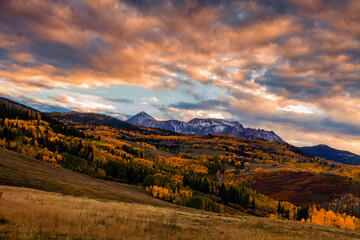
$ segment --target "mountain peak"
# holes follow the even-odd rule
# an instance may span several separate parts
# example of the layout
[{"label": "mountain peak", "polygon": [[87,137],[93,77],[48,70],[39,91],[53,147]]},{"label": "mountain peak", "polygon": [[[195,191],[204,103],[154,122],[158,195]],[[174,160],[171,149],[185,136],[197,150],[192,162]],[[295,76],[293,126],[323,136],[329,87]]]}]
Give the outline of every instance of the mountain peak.
[{"label": "mountain peak", "polygon": [[142,112],[138,114],[127,120],[127,122],[133,124],[145,127],[153,128],[157,128],[169,130],[177,133],[188,134],[196,134],[200,135],[211,134],[228,135],[237,137],[250,138],[258,138],[271,141],[272,142],[276,141],[283,142],[281,138],[273,132],[263,130],[259,130],[248,128],[245,129],[242,124],[236,121],[228,121],[224,119],[210,118],[195,118],[187,122],[177,120],[157,121],[145,112]]},{"label": "mountain peak", "polygon": [[144,111],[142,111],[140,112],[134,116],[140,115],[150,117],[152,118],[149,114]]},{"label": "mountain peak", "polygon": [[320,144],[316,146],[321,147],[325,147],[330,148],[328,145],[324,144]]},{"label": "mountain peak", "polygon": [[156,120],[151,116],[144,111],[142,111],[127,120],[127,122],[133,124],[141,126],[144,126],[152,122],[156,122]]},{"label": "mountain peak", "polygon": [[299,148],[306,152],[314,156],[326,159],[327,160],[333,161],[345,164],[354,165],[360,165],[360,155],[357,155],[348,151],[341,150],[335,149],[327,145],[323,144],[320,144],[315,146],[301,147]]},{"label": "mountain peak", "polygon": [[216,125],[220,125],[232,127],[238,127],[243,128],[242,124],[236,121],[228,121],[224,119],[214,118],[195,118],[187,122],[187,124],[193,124],[191,125],[197,124],[200,126],[204,127],[205,126]]}]

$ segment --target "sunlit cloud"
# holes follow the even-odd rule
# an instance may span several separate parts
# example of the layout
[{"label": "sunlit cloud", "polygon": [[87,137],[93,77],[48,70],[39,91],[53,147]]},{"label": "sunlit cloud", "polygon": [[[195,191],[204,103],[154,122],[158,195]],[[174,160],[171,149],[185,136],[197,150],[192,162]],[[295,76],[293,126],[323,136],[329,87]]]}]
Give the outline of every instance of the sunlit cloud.
[{"label": "sunlit cloud", "polygon": [[[360,118],[360,22],[359,18],[360,4],[358,0],[336,1],[327,0],[315,1],[290,0],[268,1],[257,0],[251,1],[202,1],[198,0],[182,1],[141,1],[111,0],[39,1],[11,0],[0,2],[0,94],[18,99],[28,99],[29,103],[53,104],[61,109],[102,112],[122,115],[121,109],[133,113],[134,109],[152,110],[160,118],[189,119],[193,117],[210,117],[240,120],[252,126],[274,130],[284,139],[294,144],[309,143],[317,144],[330,139],[349,150],[360,149],[358,137]],[[111,97],[92,90],[110,91],[117,86],[138,86],[155,91],[159,94],[147,95],[137,92],[130,100],[115,94]],[[182,95],[172,96],[175,91],[181,91]],[[283,126],[293,126],[299,128],[289,127],[286,131]],[[213,88],[222,89],[212,93]]]},{"label": "sunlit cloud", "polygon": [[115,107],[102,102],[102,99],[96,96],[83,94],[72,94],[70,95],[62,95],[50,96],[49,99],[53,101],[51,102],[55,105],[75,111],[85,112],[89,112],[106,113],[106,112],[115,110]]},{"label": "sunlit cloud", "polygon": [[291,112],[307,114],[312,114],[317,110],[312,106],[296,105],[289,105],[283,108],[279,108],[279,110]]},{"label": "sunlit cloud", "polygon": [[231,115],[225,112],[220,112],[201,110],[180,110],[176,108],[168,107],[166,107],[163,111],[166,115],[168,117],[163,119],[172,118],[178,119],[184,121],[188,121],[195,118],[206,118],[225,119],[230,118]]},{"label": "sunlit cloud", "polygon": [[208,113],[208,116],[211,118],[224,119],[224,118],[221,113]]}]

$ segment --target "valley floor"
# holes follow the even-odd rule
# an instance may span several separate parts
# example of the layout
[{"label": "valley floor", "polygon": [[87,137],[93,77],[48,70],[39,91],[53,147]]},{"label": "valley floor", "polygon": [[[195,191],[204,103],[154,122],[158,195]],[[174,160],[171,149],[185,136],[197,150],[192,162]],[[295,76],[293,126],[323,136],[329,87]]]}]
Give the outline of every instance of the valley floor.
[{"label": "valley floor", "polygon": [[97,200],[81,197],[76,197],[26,188],[13,187],[1,185],[0,190],[3,194],[0,200],[0,239],[260,239],[264,240],[269,239],[360,239],[360,232],[330,227],[301,223],[245,216],[232,216],[186,209],[178,209],[171,207],[148,205],[150,204],[129,203],[107,200]]}]

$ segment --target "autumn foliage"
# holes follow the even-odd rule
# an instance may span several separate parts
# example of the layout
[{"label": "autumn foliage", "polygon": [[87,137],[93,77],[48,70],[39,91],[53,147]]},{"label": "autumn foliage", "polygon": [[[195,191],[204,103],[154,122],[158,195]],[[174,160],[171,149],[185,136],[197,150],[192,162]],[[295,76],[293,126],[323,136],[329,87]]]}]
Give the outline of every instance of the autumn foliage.
[{"label": "autumn foliage", "polygon": [[[0,146],[47,162],[92,176],[141,186],[154,197],[176,204],[213,212],[226,212],[225,206],[247,213],[276,218],[354,229],[359,227],[359,220],[351,215],[358,211],[357,205],[353,204],[351,210],[348,204],[337,208],[333,207],[338,203],[346,200],[325,199],[333,202],[322,209],[301,207],[303,204],[318,203],[325,203],[324,199],[314,199],[312,194],[320,185],[325,197],[335,191],[345,194],[352,183],[347,177],[359,177],[360,167],[350,167],[313,157],[286,143],[272,142],[256,139],[244,139],[227,136],[211,135],[204,136],[175,134],[165,130],[144,128],[132,125],[104,115],[78,113],[74,112],[46,114],[9,101],[0,99]],[[252,163],[273,165],[280,164],[289,166],[280,168],[275,173],[260,166],[250,173],[250,167]],[[349,192],[358,196],[359,192]],[[331,171],[332,176],[325,175]]]},{"label": "autumn foliage", "polygon": [[312,208],[312,212],[311,217],[305,222],[321,225],[333,226],[343,228],[352,229],[350,230],[355,230],[360,228],[360,220],[353,216],[342,214],[332,212],[331,210],[327,211],[323,209],[318,210],[315,206]]}]

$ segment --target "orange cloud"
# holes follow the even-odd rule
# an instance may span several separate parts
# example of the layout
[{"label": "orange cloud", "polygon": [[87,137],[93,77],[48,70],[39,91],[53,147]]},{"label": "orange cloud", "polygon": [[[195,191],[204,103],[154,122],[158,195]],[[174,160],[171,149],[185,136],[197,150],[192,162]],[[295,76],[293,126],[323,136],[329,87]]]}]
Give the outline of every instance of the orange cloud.
[{"label": "orange cloud", "polygon": [[[243,117],[301,124],[306,128],[311,129],[305,121],[316,120],[322,124],[348,124],[349,128],[359,126],[359,113],[360,71],[359,55],[360,41],[359,0],[349,0],[339,4],[334,1],[319,0],[263,1],[236,1],[224,3],[220,1],[157,1],[155,5],[145,1],[92,0],[80,1],[36,1],[13,0],[0,2],[0,67],[1,93],[21,90],[25,94],[48,89],[86,88],[110,87],[114,85],[129,84],[168,92],[186,86],[215,86],[222,89],[221,100],[232,102],[220,112],[225,117]],[[192,115],[205,110],[196,108]]]}]

